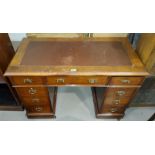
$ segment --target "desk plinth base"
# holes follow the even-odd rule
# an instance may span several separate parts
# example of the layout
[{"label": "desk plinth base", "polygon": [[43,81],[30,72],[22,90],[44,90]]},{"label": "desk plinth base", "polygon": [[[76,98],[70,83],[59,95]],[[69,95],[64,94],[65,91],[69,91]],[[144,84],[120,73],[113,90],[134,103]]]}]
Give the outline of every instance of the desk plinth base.
[{"label": "desk plinth base", "polygon": [[18,105],[20,106],[16,105],[18,106],[1,106],[0,104],[0,111],[23,111],[24,110],[22,106]]},{"label": "desk plinth base", "polygon": [[124,114],[120,113],[113,114],[109,113],[96,113],[96,118],[100,119],[107,118],[108,119],[109,118],[113,118],[120,119],[124,117]]},{"label": "desk plinth base", "polygon": [[41,119],[42,118],[56,118],[55,114],[51,113],[40,113],[42,114],[34,113],[26,113],[27,117],[30,118],[35,118],[33,119],[37,118]]}]

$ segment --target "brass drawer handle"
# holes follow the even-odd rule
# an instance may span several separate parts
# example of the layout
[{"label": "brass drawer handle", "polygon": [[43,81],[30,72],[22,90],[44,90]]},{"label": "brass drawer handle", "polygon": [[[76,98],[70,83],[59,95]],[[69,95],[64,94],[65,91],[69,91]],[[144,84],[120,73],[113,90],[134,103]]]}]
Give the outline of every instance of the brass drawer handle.
[{"label": "brass drawer handle", "polygon": [[118,111],[118,109],[116,108],[112,108],[110,111],[113,113]]},{"label": "brass drawer handle", "polygon": [[126,94],[126,92],[122,90],[123,91],[119,91],[115,92],[118,94],[116,95],[122,96]]},{"label": "brass drawer handle", "polygon": [[122,84],[123,83],[129,84],[130,82],[130,80],[121,80]]},{"label": "brass drawer handle", "polygon": [[97,82],[97,80],[95,79],[89,79],[89,83],[92,84],[98,83]]},{"label": "brass drawer handle", "polygon": [[36,94],[37,90],[33,88],[31,88],[28,90],[29,94],[33,95]]},{"label": "brass drawer handle", "polygon": [[39,103],[40,101],[40,99],[36,98],[32,99],[32,102],[35,103]]},{"label": "brass drawer handle", "polygon": [[35,107],[35,111],[40,112],[44,109],[41,107]]},{"label": "brass drawer handle", "polygon": [[24,83],[27,84],[28,84],[32,83],[32,79],[26,78],[25,80],[24,78]]},{"label": "brass drawer handle", "polygon": [[120,100],[114,100],[113,103],[117,105],[120,104]]},{"label": "brass drawer handle", "polygon": [[57,79],[57,83],[64,83],[64,79]]}]

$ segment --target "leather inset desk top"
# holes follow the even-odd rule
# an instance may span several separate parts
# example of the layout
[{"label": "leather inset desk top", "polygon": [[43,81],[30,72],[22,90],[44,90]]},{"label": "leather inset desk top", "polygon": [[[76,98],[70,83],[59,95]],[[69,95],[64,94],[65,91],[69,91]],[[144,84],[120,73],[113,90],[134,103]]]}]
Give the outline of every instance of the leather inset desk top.
[{"label": "leather inset desk top", "polygon": [[82,76],[89,75],[94,75],[117,76],[131,76],[129,75],[136,76],[143,76],[148,75],[142,63],[131,46],[128,39],[123,37],[117,38],[118,37],[92,38],[85,39],[83,38],[70,39],[68,38],[64,39],[60,38],[56,39],[48,38],[35,38],[24,38],[19,47],[5,74],[5,76],[28,76],[26,75],[33,76],[46,76],[65,75],[69,76],[70,75]]},{"label": "leather inset desk top", "polygon": [[109,41],[105,42],[89,41],[77,41],[73,42],[65,41],[41,41],[43,42],[37,41],[33,41],[31,42],[30,42],[25,50],[26,51],[21,62],[21,65],[30,65],[35,66],[39,65],[44,66],[51,66],[49,65],[56,66],[130,66],[131,64],[126,50],[123,46],[121,42],[117,41],[118,42]]}]

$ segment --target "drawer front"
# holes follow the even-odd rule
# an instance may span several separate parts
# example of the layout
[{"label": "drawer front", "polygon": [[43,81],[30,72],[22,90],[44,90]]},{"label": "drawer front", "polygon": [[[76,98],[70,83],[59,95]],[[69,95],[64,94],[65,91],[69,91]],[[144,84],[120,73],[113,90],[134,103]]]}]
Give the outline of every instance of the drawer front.
[{"label": "drawer front", "polygon": [[137,89],[135,88],[107,88],[106,95],[106,97],[111,97],[117,99],[123,98],[126,97],[132,97],[132,96]]},{"label": "drawer front", "polygon": [[104,76],[55,76],[53,77],[47,77],[47,81],[48,85],[71,85],[69,84],[74,85],[106,85],[108,81],[108,77]]},{"label": "drawer front", "polygon": [[51,113],[52,111],[50,107],[48,106],[30,106],[26,108],[27,112],[30,113]]},{"label": "drawer front", "polygon": [[48,89],[45,87],[16,87],[17,93],[18,91],[19,96],[34,97],[40,97],[41,96],[48,97]]},{"label": "drawer front", "polygon": [[112,79],[110,81],[110,85],[141,85],[143,83],[144,79],[144,77],[112,77]]},{"label": "drawer front", "polygon": [[109,105],[105,105],[101,108],[103,109],[99,112],[104,113],[124,113],[125,109],[125,107],[123,106],[109,106],[111,105],[107,106]]},{"label": "drawer front", "polygon": [[30,106],[35,106],[33,105],[37,106],[35,105],[49,106],[50,104],[50,99],[47,97],[22,97],[21,99],[25,107]]},{"label": "drawer front", "polygon": [[21,77],[16,76],[15,77],[11,77],[9,78],[11,81],[13,85],[42,85],[46,84],[46,78],[44,77],[40,77],[36,76],[38,77],[24,76],[19,76]]},{"label": "drawer front", "polygon": [[125,106],[129,104],[127,103],[129,103],[131,98],[129,97],[120,98],[110,97],[106,97],[104,101],[104,105],[110,105],[114,106],[118,105]]}]

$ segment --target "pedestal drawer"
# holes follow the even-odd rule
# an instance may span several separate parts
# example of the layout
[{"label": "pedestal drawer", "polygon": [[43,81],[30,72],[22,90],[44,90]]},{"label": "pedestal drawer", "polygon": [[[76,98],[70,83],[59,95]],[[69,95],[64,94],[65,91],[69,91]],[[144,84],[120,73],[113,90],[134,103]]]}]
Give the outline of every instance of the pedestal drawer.
[{"label": "pedestal drawer", "polygon": [[48,95],[48,89],[45,87],[16,87],[16,89],[19,95],[20,96],[35,97],[43,96],[47,97]]},{"label": "pedestal drawer", "polygon": [[26,108],[28,114],[29,113],[43,113],[41,114],[46,113],[51,113],[52,112],[51,107],[47,106],[42,106],[38,105],[40,106],[30,106]]},{"label": "pedestal drawer", "polygon": [[103,104],[106,105],[114,105],[112,106],[116,105],[120,105],[125,106],[129,104],[127,103],[129,103],[131,98],[130,97],[126,97],[122,98],[124,97],[120,98],[110,97],[106,97]]},{"label": "pedestal drawer", "polygon": [[125,106],[114,106],[108,105],[104,105],[101,110],[100,113],[124,113],[125,109]]},{"label": "pedestal drawer", "polygon": [[50,106],[50,101],[49,97],[22,97],[21,99],[23,104],[24,104],[25,107],[37,105]]},{"label": "pedestal drawer", "polygon": [[106,97],[112,97],[116,99],[127,97],[131,97],[137,89],[138,88],[107,88],[106,95]]}]

